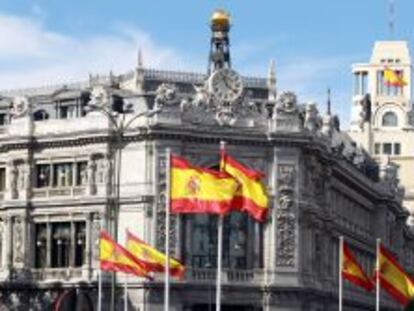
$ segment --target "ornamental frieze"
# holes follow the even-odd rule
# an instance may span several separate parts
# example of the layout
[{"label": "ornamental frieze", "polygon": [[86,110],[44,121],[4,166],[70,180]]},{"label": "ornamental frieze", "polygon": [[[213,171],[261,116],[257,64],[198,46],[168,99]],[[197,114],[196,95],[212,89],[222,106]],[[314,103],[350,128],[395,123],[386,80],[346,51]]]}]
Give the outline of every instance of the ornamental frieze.
[{"label": "ornamental frieze", "polygon": [[176,215],[170,213],[170,229],[168,233],[166,231],[166,191],[166,159],[165,155],[160,155],[158,158],[158,182],[157,189],[158,197],[156,203],[156,245],[159,250],[165,251],[165,240],[168,235],[170,246],[170,252],[171,256],[177,256],[176,251],[177,250],[178,238],[177,228],[178,226],[178,219]]}]

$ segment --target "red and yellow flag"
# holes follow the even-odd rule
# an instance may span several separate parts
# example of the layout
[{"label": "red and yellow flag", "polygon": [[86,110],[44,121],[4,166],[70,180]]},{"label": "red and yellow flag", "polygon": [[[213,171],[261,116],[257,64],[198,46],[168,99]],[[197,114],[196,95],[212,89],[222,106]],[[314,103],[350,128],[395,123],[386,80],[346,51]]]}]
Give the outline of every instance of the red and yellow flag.
[{"label": "red and yellow flag", "polygon": [[268,209],[268,196],[261,180],[264,176],[261,172],[249,168],[243,165],[222,150],[221,155],[221,161],[220,166],[221,170],[227,173],[237,180],[240,186],[237,191],[234,199],[232,205],[234,209],[246,212],[258,221],[264,221],[267,215]]},{"label": "red and yellow flag", "polygon": [[[165,265],[166,255],[163,253],[152,247],[131,233],[132,232],[127,231],[127,235],[126,246],[127,250],[141,261],[145,262],[145,266],[153,272],[165,272]],[[185,267],[180,262],[170,257],[169,264],[170,275],[180,278],[184,277]]]},{"label": "red and yellow flag", "polygon": [[172,154],[171,159],[171,211],[175,213],[204,213],[225,214],[230,211],[233,198],[238,187],[238,182],[226,173],[193,166],[184,159]]},{"label": "red and yellow flag", "polygon": [[147,274],[149,270],[145,267],[144,263],[142,263],[128,251],[120,245],[113,240],[110,235],[103,231],[101,231],[100,236],[100,269],[104,271],[125,272],[123,273],[133,274],[142,277],[150,278]]},{"label": "red and yellow flag", "polygon": [[410,299],[414,298],[414,282],[406,272],[402,268],[399,264],[387,249],[381,245],[379,253],[379,273],[380,285],[394,298],[403,305],[409,304]]},{"label": "red and yellow flag", "polygon": [[407,85],[407,83],[402,75],[402,72],[398,72],[393,70],[389,68],[385,68],[384,71],[384,82],[388,85],[400,87]]},{"label": "red and yellow flag", "polygon": [[364,272],[360,265],[355,258],[348,246],[343,242],[343,248],[342,267],[341,269],[343,277],[349,281],[367,290],[368,291],[372,291],[373,287],[374,287],[372,282],[368,276]]}]

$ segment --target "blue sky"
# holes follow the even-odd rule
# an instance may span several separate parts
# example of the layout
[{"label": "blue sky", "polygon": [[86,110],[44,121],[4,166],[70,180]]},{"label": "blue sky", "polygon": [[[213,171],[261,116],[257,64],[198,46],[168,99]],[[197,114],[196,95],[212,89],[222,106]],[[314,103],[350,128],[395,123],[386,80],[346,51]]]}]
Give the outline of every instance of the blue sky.
[{"label": "blue sky", "polygon": [[[345,127],[349,117],[351,89],[350,67],[352,63],[368,61],[374,40],[389,39],[387,27],[387,0],[292,0],[288,1],[276,0],[124,0],[73,0],[69,1],[53,0],[24,1],[20,0],[0,0],[0,89],[16,88],[68,82],[87,79],[88,73],[107,73],[112,69],[116,74],[132,69],[135,65],[138,45],[143,49],[145,66],[170,69],[202,71],[206,69],[210,35],[208,25],[209,16],[215,8],[225,8],[231,12],[233,26],[231,34],[233,66],[241,73],[265,77],[270,59],[275,59],[279,89],[296,91],[301,102],[312,100],[324,104],[327,86],[332,88],[334,108],[341,116]],[[410,0],[396,0],[396,25],[395,38],[412,42],[414,33],[410,13],[414,11],[414,2]]]}]

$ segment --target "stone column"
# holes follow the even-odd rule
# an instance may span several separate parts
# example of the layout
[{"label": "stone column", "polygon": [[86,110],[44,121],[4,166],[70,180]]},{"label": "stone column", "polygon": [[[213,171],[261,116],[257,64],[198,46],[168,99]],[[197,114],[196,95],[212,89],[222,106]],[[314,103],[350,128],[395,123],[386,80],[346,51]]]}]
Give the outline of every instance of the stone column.
[{"label": "stone column", "polygon": [[92,153],[89,157],[88,161],[87,170],[87,177],[88,183],[87,194],[90,195],[95,195],[97,191],[96,178],[96,167],[97,169],[96,160],[96,155]]},{"label": "stone column", "polygon": [[92,235],[93,213],[88,213],[87,215],[85,227],[85,259],[83,265],[86,266],[88,280],[91,280],[92,276],[91,270],[92,258],[91,245],[92,247]]},{"label": "stone column", "polygon": [[51,246],[52,240],[52,227],[50,222],[48,220],[46,231],[47,229],[46,247],[46,267],[49,268],[51,267],[52,262],[51,258],[52,244]]}]

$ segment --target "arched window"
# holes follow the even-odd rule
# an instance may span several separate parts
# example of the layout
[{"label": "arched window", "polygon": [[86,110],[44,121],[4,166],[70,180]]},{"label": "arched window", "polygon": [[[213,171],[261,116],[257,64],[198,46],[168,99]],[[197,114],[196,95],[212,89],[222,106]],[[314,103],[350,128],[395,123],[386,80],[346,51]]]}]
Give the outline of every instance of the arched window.
[{"label": "arched window", "polygon": [[382,126],[389,127],[394,127],[398,126],[398,120],[397,115],[393,112],[389,111],[385,113],[382,118]]}]

